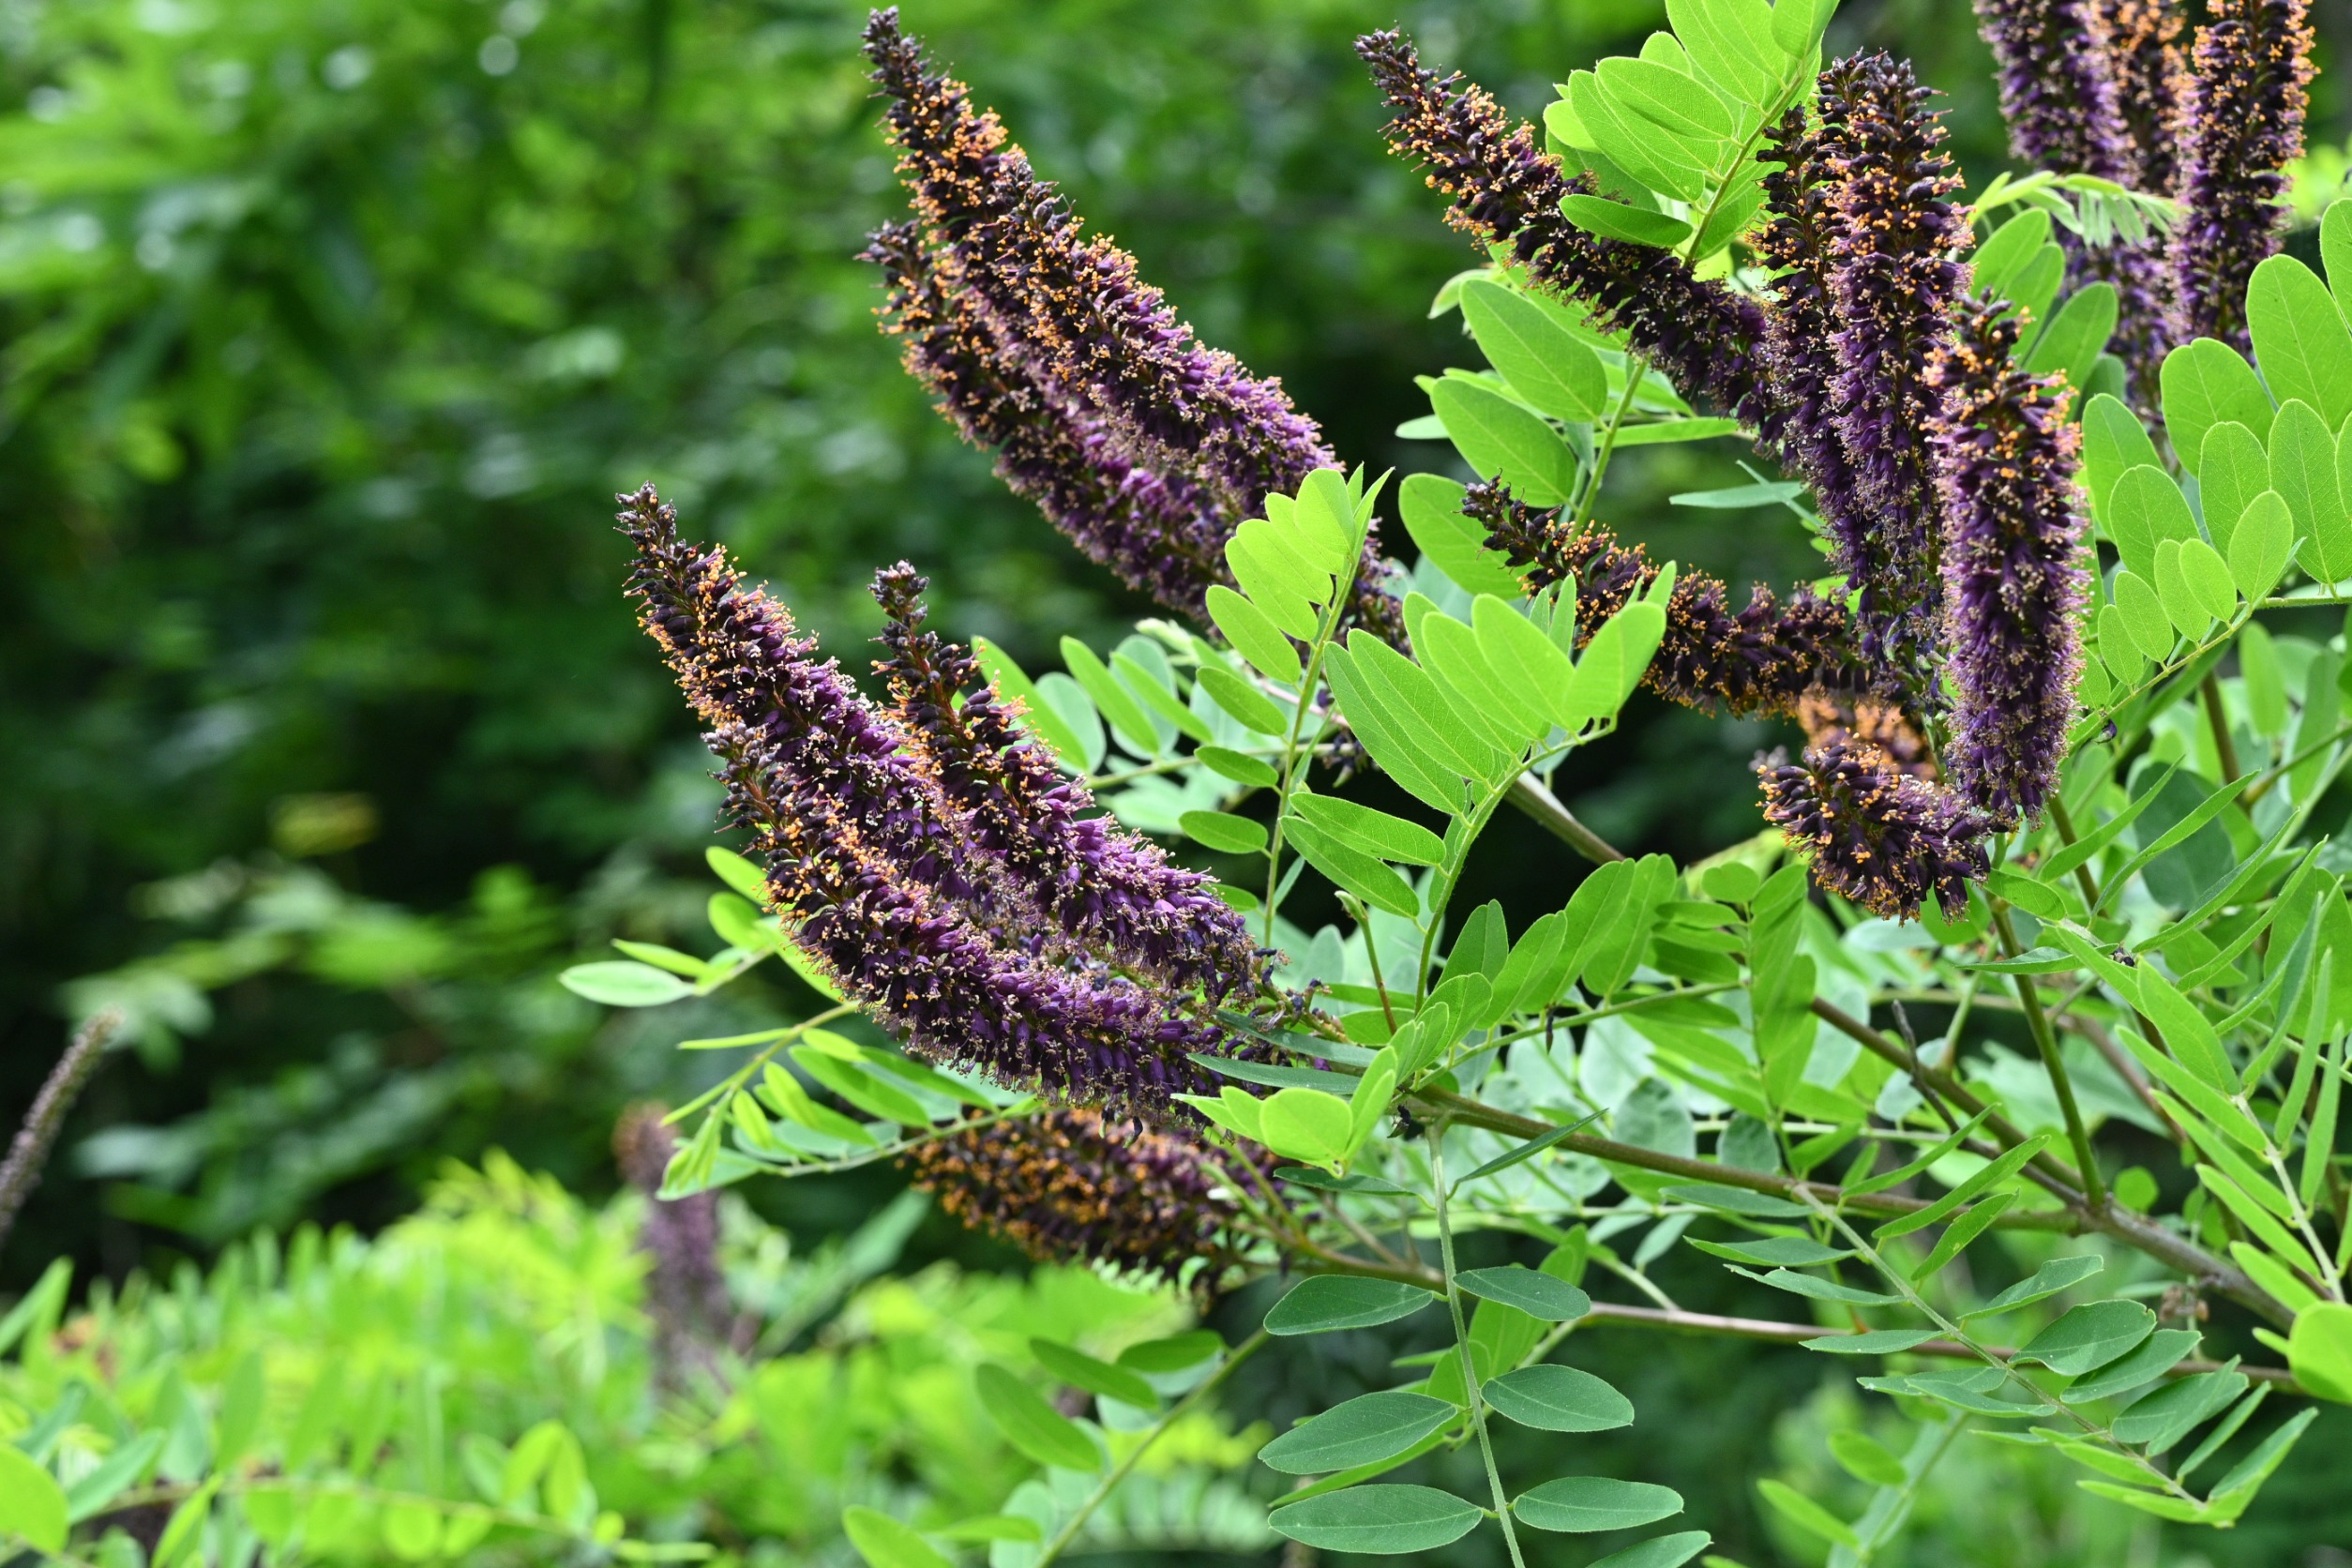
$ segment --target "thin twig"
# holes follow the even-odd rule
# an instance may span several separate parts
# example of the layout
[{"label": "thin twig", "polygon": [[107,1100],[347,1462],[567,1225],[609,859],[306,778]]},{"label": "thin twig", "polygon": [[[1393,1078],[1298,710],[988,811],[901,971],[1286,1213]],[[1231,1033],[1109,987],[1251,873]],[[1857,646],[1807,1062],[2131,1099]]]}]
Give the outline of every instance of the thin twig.
[{"label": "thin twig", "polygon": [[96,1069],[105,1048],[126,1021],[119,1010],[106,1007],[85,1020],[73,1035],[68,1046],[44,1083],[14,1139],[5,1164],[0,1164],[0,1245],[4,1245],[23,1203],[38,1184],[68,1112]]}]

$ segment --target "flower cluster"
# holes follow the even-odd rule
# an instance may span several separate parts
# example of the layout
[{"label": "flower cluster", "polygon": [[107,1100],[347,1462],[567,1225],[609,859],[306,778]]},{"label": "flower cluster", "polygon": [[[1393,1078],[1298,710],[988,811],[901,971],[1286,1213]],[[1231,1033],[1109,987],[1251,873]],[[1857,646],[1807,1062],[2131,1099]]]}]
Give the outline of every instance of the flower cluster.
[{"label": "flower cluster", "polygon": [[649,1257],[644,1299],[654,1328],[653,1349],[661,1380],[674,1387],[691,1371],[708,1371],[714,1366],[716,1348],[730,1341],[735,1318],[718,1256],[719,1224],[716,1192],[707,1190],[667,1200],[659,1195],[677,1143],[660,1105],[630,1106],[616,1123],[611,1146],[623,1179],[644,1198],[647,1205],[639,1238],[640,1250]]},{"label": "flower cluster", "polygon": [[[1747,605],[1733,611],[1726,584],[1702,571],[1679,574],[1667,601],[1666,632],[1643,681],[1661,696],[1690,707],[1720,708],[1736,715],[1793,715],[1801,699],[1816,689],[1847,689],[1860,680],[1863,664],[1846,609],[1800,585],[1785,603],[1765,585],[1754,585]],[[1600,524],[1571,525],[1562,508],[1532,509],[1498,482],[1470,486],[1462,510],[1485,530],[1488,543],[1504,553],[1533,592],[1567,580],[1576,584],[1579,640],[1583,640],[1655,580],[1658,570],[1640,545],[1626,547]]]},{"label": "flower cluster", "polygon": [[2096,23],[2113,82],[2118,117],[2128,140],[2129,161],[2119,178],[2135,189],[2167,194],[2176,188],[2184,107],[2181,98],[2189,71],[2179,41],[2185,24],[2180,0],[2093,0]]},{"label": "flower cluster", "polygon": [[[870,255],[889,272],[895,326],[908,340],[908,360],[970,439],[1001,449],[1007,472],[1081,548],[1179,611],[1199,617],[1204,590],[1226,578],[1221,544],[1268,492],[1293,493],[1310,472],[1337,463],[1314,423],[1297,412],[1275,381],[1252,377],[1230,354],[1205,347],[1138,273],[1135,260],[1106,237],[1082,239],[1080,222],[1053,187],[1041,180],[993,113],[974,109],[964,83],[931,70],[891,8],[872,14],[865,45],[918,222],[878,234]],[[1401,632],[1401,616],[1375,546],[1368,541],[1351,608],[1356,620],[1388,636]]]},{"label": "flower cluster", "polygon": [[[1041,1261],[1100,1263],[1176,1283],[1212,1283],[1238,1251],[1232,1228],[1242,1212],[1226,1188],[1227,1174],[1210,1167],[1208,1148],[1184,1130],[1153,1128],[1086,1109],[1056,1108],[1029,1118],[987,1123],[922,1142],[901,1158],[915,1185],[934,1193],[943,1210],[967,1226],[997,1234]],[[1265,1184],[1259,1171],[1237,1162],[1231,1177]]]},{"label": "flower cluster", "polygon": [[2183,209],[2172,239],[2172,324],[2176,341],[2209,336],[2248,346],[2243,303],[2252,271],[2276,249],[2284,216],[2278,203],[2286,184],[2283,167],[2302,153],[2312,38],[2305,0],[2210,0],[2208,23],[2198,30],[2181,121],[2179,195]]},{"label": "flower cluster", "polygon": [[1447,220],[1489,244],[1507,245],[1537,283],[1586,303],[1683,389],[1700,392],[1726,413],[1766,431],[1769,445],[1778,418],[1763,384],[1764,318],[1755,303],[1714,282],[1698,279],[1681,261],[1651,248],[1596,237],[1570,224],[1559,209],[1563,196],[1592,190],[1589,178],[1567,176],[1525,124],[1516,126],[1490,95],[1455,73],[1441,79],[1421,66],[1414,46],[1393,30],[1362,37],[1356,46],[1393,111],[1386,136],[1396,154],[1426,166],[1428,184],[1453,199]]},{"label": "flower cluster", "polygon": [[1857,584],[1882,619],[1884,655],[1900,664],[1917,661],[1932,642],[1938,611],[1935,562],[1937,542],[1928,456],[1918,437],[1936,402],[1923,372],[1930,350],[1948,337],[1952,311],[1967,284],[1961,258],[1970,242],[1967,220],[1946,198],[1959,186],[1941,149],[1945,136],[1907,63],[1877,53],[1835,65],[1821,79],[1820,113],[1833,184],[1829,202],[1839,221],[1831,244],[1828,286],[1836,309],[1831,339],[1837,367],[1830,384],[1837,428],[1852,465],[1857,491],[1871,515],[1878,576]]},{"label": "flower cluster", "polygon": [[1975,807],[2003,825],[2035,813],[2056,787],[2082,659],[2078,626],[2088,595],[2088,576],[2078,563],[2086,532],[2074,483],[2081,431],[2065,418],[2070,396],[2058,381],[2028,375],[2012,358],[2017,328],[1994,304],[1975,303],[1967,310],[1958,340],[1939,351],[1927,375],[1941,396],[1932,426],[1944,522],[1943,567],[1948,611],[1946,673],[1953,693],[1945,761],[1952,782]]},{"label": "flower cluster", "polygon": [[[972,758],[929,754],[924,736],[866,701],[831,660],[820,664],[779,604],[744,584],[722,552],[681,541],[674,513],[647,488],[623,499],[622,524],[638,552],[629,590],[702,722],[727,790],[729,821],[748,830],[791,934],[840,986],[924,1059],[975,1068],[1004,1083],[1157,1116],[1175,1092],[1200,1088],[1208,1077],[1187,1060],[1192,1052],[1231,1053],[1232,1038],[1203,1018],[1199,1000],[1168,984],[1118,972],[1123,958],[1195,979],[1216,994],[1244,980],[1237,917],[1167,870],[1154,882],[1150,851],[1108,828],[1077,832],[1060,810],[1080,808],[1077,796],[1061,797],[1033,838],[1057,845],[1062,860],[1007,852],[1008,836],[942,788],[941,776]],[[1061,884],[1086,882],[1105,894],[1093,917]],[[988,804],[1003,816],[1037,797],[1008,792]],[[1153,906],[1106,915],[1123,897],[1153,898]],[[999,749],[1000,769],[1020,765]]]},{"label": "flower cluster", "polygon": [[1864,740],[1815,745],[1793,765],[1778,751],[1758,763],[1767,818],[1810,856],[1817,879],[1845,897],[1887,917],[1912,917],[1932,896],[1950,916],[1966,905],[1968,884],[1989,873],[1984,824],[1955,796],[1907,773],[1889,756]]}]

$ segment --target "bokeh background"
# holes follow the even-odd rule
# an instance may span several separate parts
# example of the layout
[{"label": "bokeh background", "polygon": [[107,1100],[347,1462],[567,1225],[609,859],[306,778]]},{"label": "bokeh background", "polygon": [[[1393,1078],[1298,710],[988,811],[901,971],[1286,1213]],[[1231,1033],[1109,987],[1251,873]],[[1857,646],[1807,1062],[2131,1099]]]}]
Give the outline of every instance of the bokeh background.
[{"label": "bokeh background", "polygon": [[[829,0],[8,0],[0,10],[0,1113],[25,1105],[75,1013],[107,999],[132,1014],[135,1040],[99,1077],[0,1265],[0,1293],[21,1289],[53,1254],[116,1276],[307,1217],[378,1227],[409,1211],[440,1161],[499,1147],[589,1196],[611,1190],[611,1128],[627,1102],[691,1093],[708,1064],[667,1044],[802,1005],[784,979],[688,1018],[605,1014],[555,987],[552,973],[620,934],[708,949],[701,862],[716,797],[686,713],[623,606],[611,493],[653,479],[700,534],[726,540],[854,668],[874,623],[864,583],[902,555],[932,575],[942,622],[1039,663],[1065,632],[1103,644],[1146,607],[1073,552],[931,413],[871,320],[879,291],[853,252],[901,204],[853,49],[863,8]],[[1349,460],[1410,472],[1446,460],[1394,430],[1426,409],[1410,378],[1476,357],[1429,296],[1472,256],[1416,174],[1384,155],[1351,37],[1395,22],[1532,114],[1566,72],[1664,23],[1651,0],[911,0],[905,11],[1095,225],[1116,234],[1206,338],[1284,382]],[[1583,815],[1621,844],[1693,856],[1756,831],[1747,759],[1781,736],[1650,706],[1561,784]],[[1794,1454],[1817,1368],[1741,1347],[1662,1341],[1635,1395],[1646,1467],[1696,1493]],[[1634,452],[1612,475],[1611,520],[1655,550],[1739,580],[1803,575],[1813,560],[1787,515],[1685,511],[1666,496],[1741,481],[1732,443]],[[1897,49],[1940,89],[1972,188],[2008,165],[1985,54],[1958,0],[1851,0],[1831,43]],[[2271,1562],[2330,1495],[2324,1427],[2289,1473],[2246,1530],[2199,1545],[2220,1561]],[[810,1245],[874,1211],[891,1177],[748,1195]],[[1274,1419],[1381,1373],[1371,1344],[1360,1364],[1261,1371],[1236,1397]],[[1564,896],[1575,864],[1538,856],[1481,867],[1490,890],[1530,912]],[[932,1220],[904,1256],[1009,1267],[1008,1258]],[[2314,141],[2342,150],[2352,123],[2323,53]],[[2352,51],[2352,6],[2319,6],[2324,51]],[[1726,1548],[1766,1563],[1776,1548],[1754,1520]],[[1693,1270],[1690,1303],[1724,1288]]]}]

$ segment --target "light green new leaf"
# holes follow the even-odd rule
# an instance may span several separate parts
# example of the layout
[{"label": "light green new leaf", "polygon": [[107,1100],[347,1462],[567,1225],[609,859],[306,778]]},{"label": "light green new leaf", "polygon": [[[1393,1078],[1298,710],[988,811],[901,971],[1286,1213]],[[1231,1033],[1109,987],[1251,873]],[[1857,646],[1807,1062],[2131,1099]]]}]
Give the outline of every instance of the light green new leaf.
[{"label": "light green new leaf", "polygon": [[1279,1154],[1306,1163],[1334,1167],[1345,1158],[1351,1146],[1352,1116],[1348,1101],[1319,1090],[1293,1086],[1281,1090],[1260,1106],[1259,1140]]},{"label": "light green new leaf", "polygon": [[1484,354],[1517,394],[1542,413],[1563,422],[1589,422],[1599,418],[1607,404],[1607,379],[1602,363],[1593,351],[1534,302],[1500,284],[1481,279],[1464,283],[1460,295],[1463,311]]},{"label": "light green new leaf", "polygon": [[2318,412],[2299,399],[2281,407],[2269,437],[2271,488],[2284,498],[2297,534],[2306,541],[2300,560],[2314,578],[2331,583],[2352,575],[2352,518],[2348,518],[2338,481],[2334,437]]},{"label": "light green new leaf", "polygon": [[1451,761],[1438,756],[1424,740],[1412,717],[1383,690],[1364,682],[1357,673],[1353,655],[1346,648],[1335,644],[1326,651],[1325,667],[1335,699],[1351,730],[1392,780],[1441,813],[1455,814],[1467,808],[1462,786]]},{"label": "light green new leaf", "polygon": [[1569,656],[1526,617],[1500,598],[1482,595],[1472,605],[1472,624],[1486,664],[1513,693],[1536,708],[1539,723],[1559,723],[1565,729],[1570,713],[1565,697],[1575,672]]},{"label": "light green new leaf", "polygon": [[2200,497],[2206,527],[2217,548],[2228,551],[2238,522],[2254,497],[2270,488],[2269,455],[2251,430],[2236,421],[2224,421],[2212,427],[2206,436],[2200,467]]},{"label": "light green new leaf", "polygon": [[2331,430],[2352,415],[2352,337],[2325,283],[2299,260],[2279,254],[2256,266],[2248,288],[2246,302],[2248,324],[2260,370],[2274,395],[2283,400],[2299,399],[2317,410]]},{"label": "light green new leaf", "polygon": [[1691,236],[1691,225],[1679,219],[1592,195],[1576,194],[1561,199],[1561,213],[1572,224],[1602,237],[1665,249],[1676,249]]},{"label": "light green new leaf", "polygon": [[1226,853],[1253,854],[1263,852],[1269,842],[1265,824],[1251,819],[1222,811],[1193,810],[1180,813],[1178,826],[1190,837],[1210,848]]},{"label": "light green new leaf", "polygon": [[1235,649],[1270,680],[1295,687],[1304,671],[1296,648],[1274,622],[1246,598],[1219,583],[1207,589],[1206,605],[1213,621]]},{"label": "light green new leaf", "polygon": [[2133,644],[2150,661],[2161,663],[2167,657],[2179,640],[2156,589],[2146,579],[2127,569],[2118,573],[2112,583],[2113,608],[2118,611]]},{"label": "light green new leaf", "polygon": [[1564,503],[1575,482],[1576,461],[1565,440],[1541,418],[1484,384],[1451,376],[1435,381],[1428,389],[1432,406],[1464,460],[1485,479],[1500,478],[1530,505],[1546,506]]},{"label": "light green new leaf", "polygon": [[[1059,647],[1069,671],[1129,750],[1138,757],[1153,758],[1163,750],[1157,732],[1141,705],[1089,646],[1075,637],[1063,636]],[[1213,594],[1230,590],[1212,589]]]},{"label": "light green new leaf", "polygon": [[1821,1539],[1851,1550],[1860,1550],[1860,1541],[1850,1527],[1821,1505],[1782,1482],[1769,1478],[1757,1482],[1758,1492],[1773,1509],[1791,1523]]},{"label": "light green new leaf", "polygon": [[1195,678],[1218,706],[1246,727],[1260,734],[1280,737],[1288,731],[1288,721],[1272,701],[1242,677],[1223,666],[1203,665]]},{"label": "light green new leaf", "polygon": [[2341,314],[2352,322],[2352,207],[2340,201],[2331,204],[2323,216],[2321,226],[2321,250],[2332,294]]},{"label": "light green new leaf", "polygon": [[68,1520],[66,1494],[47,1470],[12,1445],[0,1442],[0,1530],[21,1537],[38,1552],[62,1553],[67,1539]]},{"label": "light green new leaf", "polygon": [[2298,1314],[2288,1339],[2289,1364],[2299,1384],[2319,1397],[2342,1403],[2352,1403],[2352,1307],[2339,1303],[2323,1303]]},{"label": "light green new leaf", "polygon": [[1381,859],[1412,865],[1436,866],[1444,858],[1444,842],[1439,836],[1412,822],[1348,800],[1302,792],[1292,796],[1291,808],[1323,833]]},{"label": "light green new leaf", "polygon": [[[1976,295],[1986,300],[2010,298],[2010,284],[2021,270],[2051,242],[2053,217],[2046,211],[2028,207],[2007,219],[1977,249],[1972,259],[1972,276]],[[2087,438],[2086,467],[2089,467],[2091,448]],[[2092,429],[2087,416],[2085,435],[2089,436]],[[2106,476],[2110,484],[2118,469]]]},{"label": "light green new leaf", "polygon": [[609,1006],[638,1007],[659,1005],[691,994],[694,988],[680,977],[646,964],[631,961],[611,960],[570,966],[557,976],[563,987],[588,1000]]},{"label": "light green new leaf", "polygon": [[2226,622],[2237,612],[2238,595],[2228,565],[2220,553],[2199,537],[2182,542],[2177,565],[2191,597],[2212,620]]},{"label": "light green new leaf", "polygon": [[1455,712],[1484,731],[1485,739],[1503,752],[1515,756],[1550,730],[1549,715],[1534,706],[1517,684],[1490,667],[1471,626],[1440,613],[1425,615],[1414,636],[1414,645],[1425,669],[1459,700]]},{"label": "light green new leaf", "polygon": [[1460,483],[1433,475],[1414,475],[1406,479],[1399,492],[1399,506],[1404,527],[1421,551],[1459,586],[1472,595],[1491,594],[1512,600],[1523,596],[1522,582],[1503,553],[1489,547],[1484,531],[1460,511],[1467,490]]},{"label": "light green new leaf", "polygon": [[842,1517],[843,1531],[870,1568],[953,1568],[948,1559],[931,1545],[912,1528],[870,1507],[853,1506],[844,1511]]},{"label": "light green new leaf", "polygon": [[2088,385],[2091,373],[2116,325],[2118,310],[2118,294],[2112,283],[2094,282],[2078,289],[2059,309],[2033,346],[2026,367],[2035,375],[2060,373],[2077,392]]},{"label": "light green new leaf", "polygon": [[1330,592],[1330,578],[1309,566],[1300,555],[1293,541],[1274,532],[1263,520],[1251,520],[1227,542],[1224,551],[1228,565],[1243,593],[1282,631],[1304,641],[1313,640],[1319,621],[1315,608]]},{"label": "light green new leaf", "polygon": [[2118,480],[2110,497],[2108,531],[2126,566],[2143,578],[2154,578],[2158,545],[2164,540],[2183,541],[2199,536],[2194,516],[2178,484],[2160,468],[2143,465],[2130,470]]},{"label": "light green new leaf", "polygon": [[2199,596],[2190,587],[2181,560],[2183,541],[2168,538],[2158,543],[2153,579],[2159,600],[2167,619],[2193,641],[2202,639],[2212,621]]},{"label": "light green new leaf", "polygon": [[1500,776],[1511,759],[1474,731],[1427,672],[1361,627],[1350,634],[1348,644],[1357,682],[1385,701],[1391,711],[1413,727],[1413,739],[1469,777],[1486,778]]},{"label": "light green new leaf", "polygon": [[2259,439],[2268,439],[2273,416],[2272,402],[2251,366],[2232,347],[2212,339],[2199,339],[2175,348],[2164,360],[2160,376],[2163,411],[2169,437],[2185,468],[2201,458],[2205,437],[2213,425],[2228,419],[2245,425]]},{"label": "light green new leaf", "polygon": [[2228,560],[2232,580],[2245,599],[2258,603],[2280,580],[2293,553],[2296,538],[2295,522],[2286,502],[2277,491],[2266,490],[2252,500],[2239,519],[2229,547]]}]

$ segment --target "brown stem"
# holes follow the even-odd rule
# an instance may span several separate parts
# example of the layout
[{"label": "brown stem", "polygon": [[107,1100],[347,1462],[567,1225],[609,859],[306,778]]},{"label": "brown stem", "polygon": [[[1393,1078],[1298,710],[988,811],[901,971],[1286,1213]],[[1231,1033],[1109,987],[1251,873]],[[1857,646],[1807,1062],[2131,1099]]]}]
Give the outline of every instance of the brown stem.
[{"label": "brown stem", "polygon": [[2215,743],[2224,783],[2234,782],[2241,776],[2241,770],[2229,730],[2223,695],[2216,675],[2209,671],[2201,682],[2200,689],[2207,719]]},{"label": "brown stem", "polygon": [[36,1186],[68,1110],[97,1067],[105,1046],[123,1026],[123,1014],[113,1008],[105,1008],[85,1020],[45,1081],[13,1141],[5,1163],[0,1165],[0,1244],[4,1244],[23,1202]]}]

